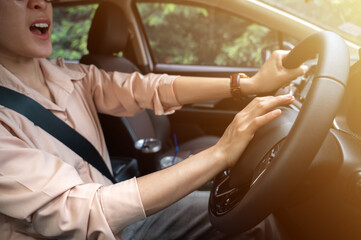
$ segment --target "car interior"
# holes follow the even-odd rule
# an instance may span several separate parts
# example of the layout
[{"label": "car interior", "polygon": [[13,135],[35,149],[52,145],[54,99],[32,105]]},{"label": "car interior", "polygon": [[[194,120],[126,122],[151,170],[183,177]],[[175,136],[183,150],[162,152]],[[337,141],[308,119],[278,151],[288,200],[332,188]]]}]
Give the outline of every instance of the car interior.
[{"label": "car interior", "polygon": [[[116,161],[112,161],[120,163],[133,158],[138,159],[141,174],[144,174],[161,169],[161,159],[175,154],[175,147],[170,131],[170,125],[167,115],[156,116],[152,110],[145,110],[133,117],[116,117],[100,115],[100,119],[103,129],[109,151],[111,156],[118,156]],[[102,2],[99,6],[94,17],[89,31],[87,47],[90,53],[80,58],[80,63],[88,64],[92,64],[106,71],[117,71],[129,73],[136,72],[140,72],[136,65],[126,58],[122,57],[114,56],[114,53],[125,50],[127,46],[129,37],[128,32],[127,23],[121,8],[115,4],[110,2]],[[179,144],[177,157],[183,159],[213,145],[218,141],[218,137],[214,136],[201,136]],[[145,153],[135,148],[136,142],[142,139],[156,139],[160,140],[161,150],[155,153]],[[143,163],[149,161],[154,164],[147,164],[143,167]]]},{"label": "car interior", "polygon": [[[242,10],[235,11],[246,5],[245,1],[226,1],[222,4],[215,0],[187,1],[169,1],[192,6],[203,6],[241,16],[255,12],[248,19],[271,25],[277,33],[277,41],[262,47],[267,51],[276,48],[292,48],[289,59],[284,62],[284,66],[292,67],[304,62],[311,68],[305,75],[293,81],[290,85],[270,94],[278,94],[292,92],[296,99],[292,105],[283,107],[282,117],[259,131],[236,166],[219,174],[206,190],[211,190],[209,213],[212,224],[222,231],[232,233],[248,230],[269,214],[273,214],[290,239],[359,239],[361,235],[361,115],[361,62],[352,58],[358,50],[337,35],[294,19],[285,22],[286,15],[254,0]],[[215,144],[236,113],[248,104],[256,96],[248,96],[240,101],[229,99],[188,105],[168,116],[157,116],[148,109],[133,117],[115,117],[99,114],[117,181],[159,170]],[[87,40],[88,53],[79,58],[80,63],[94,65],[106,71],[132,72],[215,77],[219,76],[226,77],[235,72],[245,72],[251,77],[260,66],[214,66],[189,64],[157,63],[142,18],[137,10],[137,3],[160,3],[152,0],[94,1],[61,0],[54,4],[54,9],[64,7],[93,3],[99,4],[92,20]],[[286,34],[294,33],[294,44],[288,44]]]}]

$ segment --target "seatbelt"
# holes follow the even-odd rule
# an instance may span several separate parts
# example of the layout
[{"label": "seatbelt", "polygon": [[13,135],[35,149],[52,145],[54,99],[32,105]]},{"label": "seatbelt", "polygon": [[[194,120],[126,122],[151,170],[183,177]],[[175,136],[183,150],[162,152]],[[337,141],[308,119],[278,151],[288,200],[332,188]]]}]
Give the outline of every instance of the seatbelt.
[{"label": "seatbelt", "polygon": [[100,154],[90,142],[80,134],[37,102],[27,96],[13,90],[0,86],[0,104],[21,114],[30,120],[35,124],[40,127],[72,150],[94,167],[115,184],[114,178],[109,170]]}]

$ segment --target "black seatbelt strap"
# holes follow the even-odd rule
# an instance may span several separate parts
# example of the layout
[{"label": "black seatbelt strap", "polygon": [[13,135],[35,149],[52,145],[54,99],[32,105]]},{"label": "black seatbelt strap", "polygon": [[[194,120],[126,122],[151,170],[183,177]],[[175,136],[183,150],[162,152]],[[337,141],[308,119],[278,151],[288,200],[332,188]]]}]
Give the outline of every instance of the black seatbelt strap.
[{"label": "black seatbelt strap", "polygon": [[22,94],[5,87],[0,86],[0,104],[21,114],[27,118],[64,144],[97,169],[115,184],[115,181],[112,175],[100,154],[90,142],[80,134],[37,102],[30,98]]}]

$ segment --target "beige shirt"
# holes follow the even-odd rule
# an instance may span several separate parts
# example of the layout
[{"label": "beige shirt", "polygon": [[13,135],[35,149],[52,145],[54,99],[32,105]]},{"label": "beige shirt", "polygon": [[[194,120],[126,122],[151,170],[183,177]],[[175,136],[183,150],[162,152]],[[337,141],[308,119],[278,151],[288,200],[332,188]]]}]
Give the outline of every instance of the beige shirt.
[{"label": "beige shirt", "polygon": [[[120,239],[121,228],[146,217],[135,178],[114,185],[98,171],[56,139],[18,113],[4,107],[0,107],[0,239],[71,239]],[[55,104],[24,84],[0,64],[0,85],[10,88],[31,97],[87,138],[101,154],[110,169],[110,161],[96,112],[117,115],[133,115],[144,108],[152,108],[159,114],[170,112],[180,107],[173,92],[173,76],[151,74],[143,76],[137,73],[130,74],[120,73],[107,73],[92,66],[65,63],[60,59],[49,61],[41,58],[40,63],[47,84],[55,100]]]}]

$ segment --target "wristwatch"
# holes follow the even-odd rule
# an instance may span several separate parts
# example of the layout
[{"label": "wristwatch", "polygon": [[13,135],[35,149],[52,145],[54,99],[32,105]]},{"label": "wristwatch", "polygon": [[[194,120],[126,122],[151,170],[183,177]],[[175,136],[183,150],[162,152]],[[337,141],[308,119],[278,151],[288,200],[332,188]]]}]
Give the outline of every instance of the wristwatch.
[{"label": "wristwatch", "polygon": [[242,99],[244,96],[240,87],[240,79],[245,78],[250,78],[244,73],[235,73],[230,76],[230,91],[233,98],[237,100]]}]

